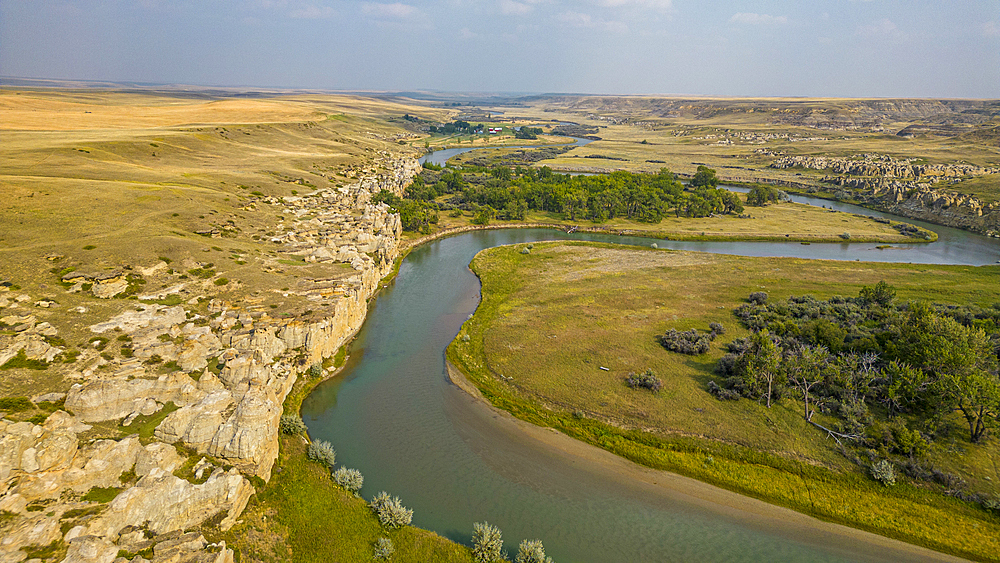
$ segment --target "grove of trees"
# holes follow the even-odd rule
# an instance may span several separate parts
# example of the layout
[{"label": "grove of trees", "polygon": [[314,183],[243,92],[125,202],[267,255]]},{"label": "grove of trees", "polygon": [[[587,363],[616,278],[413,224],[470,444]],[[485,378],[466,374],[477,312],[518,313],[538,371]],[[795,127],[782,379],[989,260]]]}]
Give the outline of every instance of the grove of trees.
[{"label": "grove of trees", "polygon": [[[632,173],[624,171],[592,176],[555,174],[550,168],[468,167],[460,171],[431,165],[408,186],[403,199],[384,191],[375,197],[375,201],[384,201],[400,213],[404,230],[421,230],[436,222],[438,210],[457,208],[475,213],[475,222],[483,224],[493,219],[506,220],[523,220],[529,210],[563,213],[571,220],[585,219],[600,223],[617,217],[648,223],[657,223],[670,213],[680,217],[703,217],[713,214],[741,214],[744,208],[737,194],[715,187],[718,183],[713,170],[701,167],[696,178],[698,185],[683,186],[666,167],[655,174]],[[448,196],[443,204],[435,202],[442,196]]]}]

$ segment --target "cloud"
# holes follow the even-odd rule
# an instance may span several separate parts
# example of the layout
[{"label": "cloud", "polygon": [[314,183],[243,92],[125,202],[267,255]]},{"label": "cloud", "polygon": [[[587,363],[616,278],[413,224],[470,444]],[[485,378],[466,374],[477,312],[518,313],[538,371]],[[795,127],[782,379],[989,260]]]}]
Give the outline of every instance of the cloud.
[{"label": "cloud", "polygon": [[380,18],[391,18],[402,19],[410,17],[418,13],[420,11],[413,6],[401,3],[391,3],[387,4],[379,3],[369,3],[367,2],[362,4],[362,12],[367,15]]},{"label": "cloud", "polygon": [[598,18],[594,18],[589,14],[571,11],[566,11],[557,15],[557,20],[571,27],[592,28],[598,28],[605,29],[609,31],[624,33],[628,31],[628,27],[625,23],[618,21],[611,21]]},{"label": "cloud", "polygon": [[643,7],[666,11],[672,9],[672,0],[593,0],[593,3],[603,7],[612,8],[631,6]]},{"label": "cloud", "polygon": [[511,0],[500,0],[499,5],[502,13],[509,15],[525,15],[531,12],[535,8],[528,4]]},{"label": "cloud", "polygon": [[470,40],[479,37],[479,34],[476,33],[467,28],[462,28],[459,32],[459,37],[464,40]]},{"label": "cloud", "polygon": [[728,22],[733,23],[751,25],[783,25],[788,23],[787,16],[773,16],[768,14],[748,13],[741,12],[734,14]]},{"label": "cloud", "polygon": [[882,19],[870,25],[858,26],[856,30],[856,35],[867,37],[896,37],[902,35],[895,23],[888,19]]},{"label": "cloud", "polygon": [[337,14],[334,9],[328,6],[306,5],[292,10],[289,14],[289,18],[302,19],[323,19],[332,17]]},{"label": "cloud", "polygon": [[1000,25],[998,25],[997,21],[990,21],[981,25],[980,28],[983,35],[995,37],[1000,36]]}]

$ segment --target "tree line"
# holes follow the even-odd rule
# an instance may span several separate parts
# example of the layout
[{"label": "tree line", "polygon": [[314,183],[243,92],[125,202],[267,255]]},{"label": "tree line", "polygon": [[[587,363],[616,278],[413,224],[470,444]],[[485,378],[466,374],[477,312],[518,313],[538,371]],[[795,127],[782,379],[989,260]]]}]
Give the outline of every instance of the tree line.
[{"label": "tree line", "polygon": [[[585,219],[598,222],[621,218],[650,223],[658,223],[670,213],[680,217],[703,217],[714,214],[741,214],[744,208],[737,194],[716,187],[718,183],[714,170],[703,167],[686,187],[665,167],[655,174],[635,173],[624,171],[592,176],[557,174],[547,167],[535,168],[495,166],[490,168],[472,167],[461,170],[436,167],[431,165],[408,186],[402,199],[384,191],[376,196],[374,201],[384,201],[400,213],[405,231],[427,229],[436,219],[436,211],[443,209],[459,209],[475,213],[473,222],[486,223],[493,219],[508,220],[523,220],[529,210],[563,213],[570,220]],[[441,206],[434,201],[442,196],[449,196]]]}]

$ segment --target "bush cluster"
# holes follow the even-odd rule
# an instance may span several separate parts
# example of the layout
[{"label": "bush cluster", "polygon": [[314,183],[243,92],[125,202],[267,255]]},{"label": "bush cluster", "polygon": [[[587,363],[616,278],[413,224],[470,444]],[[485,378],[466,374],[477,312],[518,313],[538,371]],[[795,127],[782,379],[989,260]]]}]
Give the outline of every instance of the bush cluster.
[{"label": "bush cluster", "polygon": [[374,557],[377,560],[390,560],[395,551],[394,545],[390,538],[386,537],[380,537],[377,541],[375,548]]},{"label": "bush cluster", "polygon": [[507,560],[507,557],[503,550],[502,533],[497,527],[491,525],[487,522],[481,523],[474,523],[473,540],[473,556],[476,563],[496,563]]},{"label": "bush cluster", "polygon": [[294,415],[283,415],[280,419],[279,424],[279,428],[282,433],[290,435],[294,435],[301,434],[307,431],[307,428],[301,417]]},{"label": "bush cluster", "polygon": [[331,474],[335,483],[356,496],[362,487],[364,479],[360,471],[355,469],[349,469],[344,467],[340,467]]},{"label": "bush cluster", "polygon": [[326,441],[318,440],[309,444],[307,451],[307,457],[311,460],[319,462],[332,469],[335,465],[336,453],[332,445]]},{"label": "bush cluster", "polygon": [[896,481],[896,472],[891,462],[887,460],[882,460],[872,464],[870,470],[871,474],[874,479],[887,487],[895,485]]},{"label": "bush cluster", "polygon": [[[675,329],[671,329],[659,337],[660,344],[667,350],[685,354],[694,355],[704,354],[709,350],[711,342],[720,334],[724,332],[722,325],[718,323],[713,323],[709,326],[713,330],[708,333],[701,333],[697,330],[693,329],[686,331],[679,331]],[[718,327],[719,331],[714,328]]]},{"label": "bush cluster", "polygon": [[654,373],[651,369],[647,369],[641,373],[629,373],[626,379],[626,383],[629,387],[634,389],[639,388],[649,389],[655,393],[662,388],[662,382]]},{"label": "bush cluster", "polygon": [[524,540],[520,543],[518,552],[515,558],[515,563],[553,563],[552,558],[546,556],[542,542],[537,540]]},{"label": "bush cluster", "polygon": [[390,529],[402,527],[411,524],[413,511],[403,506],[399,497],[391,497],[387,492],[383,491],[378,494],[370,501],[369,505],[383,526]]}]

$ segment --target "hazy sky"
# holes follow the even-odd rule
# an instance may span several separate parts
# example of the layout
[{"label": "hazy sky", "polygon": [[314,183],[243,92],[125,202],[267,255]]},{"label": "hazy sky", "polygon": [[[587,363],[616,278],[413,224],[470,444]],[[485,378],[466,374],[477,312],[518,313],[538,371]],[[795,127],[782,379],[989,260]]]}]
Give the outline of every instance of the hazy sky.
[{"label": "hazy sky", "polygon": [[0,76],[294,88],[403,90],[418,89],[487,92],[661,93],[736,95],[922,97],[1000,97],[1000,0],[778,0],[766,1],[644,0],[409,0],[390,2],[341,0],[1,0],[0,5]]}]

